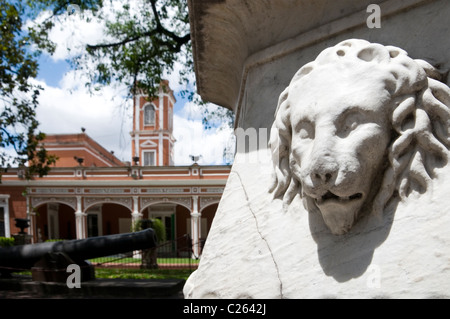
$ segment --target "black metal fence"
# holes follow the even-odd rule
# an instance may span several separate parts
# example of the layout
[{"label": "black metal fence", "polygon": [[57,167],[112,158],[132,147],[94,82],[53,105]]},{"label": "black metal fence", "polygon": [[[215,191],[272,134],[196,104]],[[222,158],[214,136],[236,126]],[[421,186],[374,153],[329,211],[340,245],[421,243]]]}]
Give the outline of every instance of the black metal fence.
[{"label": "black metal fence", "polygon": [[173,240],[164,242],[152,249],[146,250],[131,251],[127,253],[92,259],[89,261],[96,267],[121,268],[127,268],[131,269],[135,268],[158,269],[187,269],[192,271],[197,268],[199,260],[194,258],[193,257],[192,242],[188,234]]}]

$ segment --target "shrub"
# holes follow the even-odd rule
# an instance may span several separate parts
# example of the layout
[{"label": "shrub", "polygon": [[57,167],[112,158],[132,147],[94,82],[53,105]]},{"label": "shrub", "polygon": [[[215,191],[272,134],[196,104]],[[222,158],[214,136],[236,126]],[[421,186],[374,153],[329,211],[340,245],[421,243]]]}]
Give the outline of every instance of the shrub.
[{"label": "shrub", "polygon": [[14,238],[0,237],[0,247],[9,247],[14,245]]},{"label": "shrub", "polygon": [[151,219],[152,223],[151,229],[152,228],[153,228],[155,232],[159,242],[164,242],[166,239],[166,233],[165,228],[161,220],[159,219]]},{"label": "shrub", "polygon": [[164,242],[166,239],[166,233],[165,228],[161,220],[156,218],[152,219],[142,219],[137,221],[132,230],[136,231],[143,230],[148,228],[152,228],[155,232],[157,238],[159,242]]}]

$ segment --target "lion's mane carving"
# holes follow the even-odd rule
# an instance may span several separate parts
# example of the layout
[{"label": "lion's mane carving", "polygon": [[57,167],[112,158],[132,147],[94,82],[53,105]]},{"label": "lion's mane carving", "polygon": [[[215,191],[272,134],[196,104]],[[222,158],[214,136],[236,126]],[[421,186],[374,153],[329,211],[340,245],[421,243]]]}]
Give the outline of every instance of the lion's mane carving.
[{"label": "lion's mane carving", "polygon": [[390,142],[387,148],[381,181],[381,186],[372,200],[372,208],[374,212],[381,213],[391,198],[398,196],[403,200],[413,192],[423,193],[427,190],[432,179],[436,177],[435,169],[446,165],[448,161],[450,142],[450,88],[441,82],[440,73],[428,63],[422,60],[414,60],[408,56],[406,52],[396,47],[371,43],[364,40],[353,39],[345,41],[325,50],[312,62],[305,65],[295,74],[289,86],[280,95],[269,142],[272,155],[274,170],[273,184],[270,190],[274,197],[282,199],[285,207],[290,205],[295,196],[299,194],[308,210],[319,208],[302,192],[302,182],[293,174],[294,166],[302,164],[292,160],[291,139],[294,131],[291,122],[291,102],[289,98],[289,88],[301,79],[305,78],[320,65],[345,63],[349,68],[355,68],[365,63],[372,63],[375,77],[384,72],[383,79],[386,89],[389,93],[392,105],[389,117],[392,130]]}]

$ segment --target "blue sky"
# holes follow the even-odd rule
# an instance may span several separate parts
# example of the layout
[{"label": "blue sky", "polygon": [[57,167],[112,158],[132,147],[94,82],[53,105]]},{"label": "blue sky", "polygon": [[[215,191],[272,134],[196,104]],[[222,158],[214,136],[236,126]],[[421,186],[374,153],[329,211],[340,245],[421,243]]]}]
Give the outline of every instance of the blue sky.
[{"label": "blue sky", "polygon": [[39,65],[40,65],[38,74],[37,78],[45,80],[48,85],[54,86],[58,86],[59,81],[61,80],[64,74],[70,70],[70,65],[65,61],[61,60],[57,61],[53,61],[50,56],[45,54],[40,56],[39,61]]},{"label": "blue sky", "polygon": [[[94,21],[88,23],[75,16],[71,16],[67,19],[61,19],[50,34],[50,39],[56,43],[57,47],[53,56],[43,53],[39,59],[39,71],[36,80],[44,89],[39,100],[40,104],[37,110],[37,117],[40,124],[40,130],[48,134],[69,133],[79,133],[84,126],[87,134],[106,148],[113,151],[118,158],[124,161],[131,161],[131,138],[129,133],[132,129],[131,120],[132,112],[131,101],[123,99],[126,88],[119,83],[114,86],[102,88],[92,96],[84,86],[86,79],[82,73],[72,70],[68,60],[83,49],[86,43],[94,43],[103,37],[100,25]],[[232,128],[222,127],[206,130],[202,126],[202,115],[198,106],[182,97],[179,92],[182,88],[178,85],[177,66],[175,71],[167,76],[169,84],[175,93],[176,101],[174,112],[174,135],[177,141],[175,145],[175,165],[189,165],[193,163],[188,155],[203,155],[198,164],[210,165],[215,164],[223,164],[223,149],[232,143]]]}]

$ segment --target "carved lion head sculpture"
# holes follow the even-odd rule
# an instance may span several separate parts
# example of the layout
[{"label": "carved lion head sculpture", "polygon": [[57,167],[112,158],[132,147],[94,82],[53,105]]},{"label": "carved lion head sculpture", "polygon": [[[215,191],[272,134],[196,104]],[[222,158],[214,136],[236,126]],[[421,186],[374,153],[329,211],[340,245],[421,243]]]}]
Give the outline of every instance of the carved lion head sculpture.
[{"label": "carved lion head sculpture", "polygon": [[439,81],[440,73],[425,61],[411,59],[406,52],[398,48],[352,39],[340,43],[321,52],[316,60],[301,67],[280,96],[269,141],[274,167],[273,185],[270,190],[276,198],[281,198],[286,209],[297,194],[303,199],[303,204],[308,211],[319,211],[331,232],[337,235],[346,233],[364,212],[381,213],[392,197],[404,199],[413,192],[424,193],[435,176],[435,169],[447,164],[449,154],[450,90],[448,86]]}]

